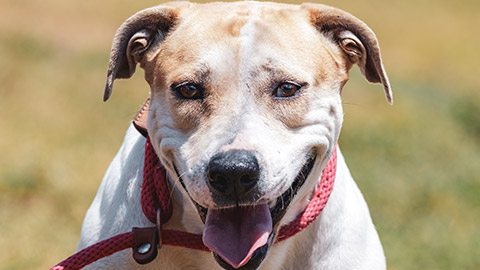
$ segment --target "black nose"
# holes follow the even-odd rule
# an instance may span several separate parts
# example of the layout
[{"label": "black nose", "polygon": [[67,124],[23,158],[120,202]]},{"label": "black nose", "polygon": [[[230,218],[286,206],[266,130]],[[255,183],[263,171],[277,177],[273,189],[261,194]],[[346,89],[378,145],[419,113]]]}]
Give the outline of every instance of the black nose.
[{"label": "black nose", "polygon": [[210,185],[217,191],[234,199],[239,199],[256,185],[259,177],[259,166],[256,158],[253,152],[245,150],[230,150],[225,152],[220,153],[213,156],[208,165],[207,172]]}]

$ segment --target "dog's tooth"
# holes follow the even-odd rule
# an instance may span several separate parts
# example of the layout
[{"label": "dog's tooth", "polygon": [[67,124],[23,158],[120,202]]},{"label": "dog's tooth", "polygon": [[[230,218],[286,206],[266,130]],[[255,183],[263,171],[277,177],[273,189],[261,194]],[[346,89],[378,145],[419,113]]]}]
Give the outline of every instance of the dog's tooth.
[{"label": "dog's tooth", "polygon": [[271,201],[269,204],[268,203],[270,209],[272,209],[276,204],[276,200]]}]

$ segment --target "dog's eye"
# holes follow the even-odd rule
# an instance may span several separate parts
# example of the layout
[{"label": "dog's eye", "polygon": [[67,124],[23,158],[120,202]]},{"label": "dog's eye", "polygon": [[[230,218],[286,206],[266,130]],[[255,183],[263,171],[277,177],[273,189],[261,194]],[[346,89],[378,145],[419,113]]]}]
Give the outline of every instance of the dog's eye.
[{"label": "dog's eye", "polygon": [[197,84],[191,83],[183,83],[176,85],[172,86],[172,89],[179,98],[184,99],[203,99],[204,95],[204,88],[201,86]]},{"label": "dog's eye", "polygon": [[283,82],[275,88],[272,94],[273,94],[274,97],[281,98],[286,98],[294,96],[302,87],[302,86],[296,83],[290,82]]}]

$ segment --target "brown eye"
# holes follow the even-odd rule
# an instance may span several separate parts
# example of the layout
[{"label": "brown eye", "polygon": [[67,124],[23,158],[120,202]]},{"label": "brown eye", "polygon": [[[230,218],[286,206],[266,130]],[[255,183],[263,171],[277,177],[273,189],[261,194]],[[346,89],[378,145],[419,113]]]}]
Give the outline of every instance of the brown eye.
[{"label": "brown eye", "polygon": [[302,86],[295,83],[289,82],[283,82],[274,90],[273,95],[275,97],[282,98],[286,98],[294,96],[300,89]]},{"label": "brown eye", "polygon": [[184,84],[176,85],[172,86],[172,89],[180,99],[203,99],[204,93],[204,88],[199,85],[192,83],[182,83]]}]

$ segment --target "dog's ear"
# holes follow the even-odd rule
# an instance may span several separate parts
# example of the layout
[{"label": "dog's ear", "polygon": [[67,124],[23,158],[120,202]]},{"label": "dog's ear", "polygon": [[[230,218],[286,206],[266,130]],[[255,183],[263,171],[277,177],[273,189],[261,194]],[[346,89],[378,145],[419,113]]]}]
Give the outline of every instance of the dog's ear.
[{"label": "dog's ear", "polygon": [[366,80],[372,83],[381,83],[384,89],[387,102],[393,104],[392,90],[387,75],[383,66],[378,41],[373,31],[367,25],[357,18],[347,12],[331,7],[319,4],[304,4],[301,6],[309,11],[311,22],[317,29],[328,37],[333,39],[345,53],[352,64],[357,64]]},{"label": "dog's ear", "polygon": [[169,30],[174,26],[177,19],[178,10],[169,6],[158,6],[146,9],[139,12],[127,19],[118,29],[113,40],[108,68],[103,100],[107,101],[111,94],[114,80],[120,78],[129,78],[134,74],[137,63],[142,63],[146,52],[160,42],[164,40]]}]

